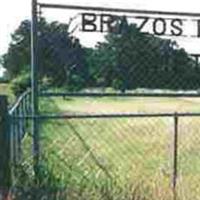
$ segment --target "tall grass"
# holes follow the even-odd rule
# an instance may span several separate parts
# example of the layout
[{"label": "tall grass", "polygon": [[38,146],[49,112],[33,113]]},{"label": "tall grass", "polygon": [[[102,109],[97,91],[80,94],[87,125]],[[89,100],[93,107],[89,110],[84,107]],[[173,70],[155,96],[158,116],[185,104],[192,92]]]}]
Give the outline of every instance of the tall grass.
[{"label": "tall grass", "polygon": [[[173,200],[172,180],[173,168],[173,155],[174,123],[173,118],[145,118],[141,119],[137,118],[93,119],[72,119],[46,120],[40,121],[40,130],[42,153],[42,170],[39,185],[34,182],[29,184],[45,190],[51,199],[91,200]],[[200,195],[198,184],[200,180],[199,171],[200,158],[198,153],[200,148],[199,131],[199,118],[179,118],[178,163],[178,180],[177,189],[178,199],[183,200],[198,199]],[[84,106],[85,102],[89,102],[91,100],[82,101],[79,99],[69,99],[65,100],[61,99],[42,99],[40,106],[42,112],[49,113],[55,112],[60,113],[79,113],[76,107],[83,106],[81,113],[88,111]],[[99,102],[111,108],[117,99],[110,100],[106,99],[96,99],[97,107]],[[135,106],[143,102],[134,102],[130,99],[125,101],[125,106]],[[184,100],[181,105],[186,109],[185,104],[196,109],[196,103],[193,107],[192,103]],[[176,103],[181,106],[180,100],[169,100],[169,105]],[[161,102],[167,104],[168,99],[162,99]],[[119,100],[117,103],[124,105],[124,100]]]}]

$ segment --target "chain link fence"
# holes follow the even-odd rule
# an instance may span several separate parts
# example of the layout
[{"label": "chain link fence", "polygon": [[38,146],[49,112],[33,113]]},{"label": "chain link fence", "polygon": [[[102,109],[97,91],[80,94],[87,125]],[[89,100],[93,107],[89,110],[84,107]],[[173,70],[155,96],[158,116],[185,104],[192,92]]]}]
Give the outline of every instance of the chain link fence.
[{"label": "chain link fence", "polygon": [[[193,16],[164,13],[140,13],[136,11],[86,7],[66,6],[61,7],[47,4],[40,4],[41,11],[39,25],[41,22],[39,40],[40,52],[40,84],[42,100],[41,112],[47,115],[40,124],[41,144],[45,158],[51,167],[54,175],[59,175],[60,185],[65,184],[69,199],[173,199],[178,198],[183,199],[198,198],[198,179],[195,172],[195,152],[198,147],[198,131],[195,131],[198,126],[198,118],[180,116],[174,112],[186,113],[191,112],[198,113],[198,108],[191,99],[178,99],[177,96],[198,96],[199,80],[199,67],[198,54],[192,55],[183,48],[185,40],[190,43],[193,32],[185,29],[188,24],[195,29],[198,21],[197,17]],[[134,96],[146,96],[174,96],[174,99],[136,99],[130,97]],[[49,106],[52,99],[53,105],[46,109],[45,102],[48,96]]]},{"label": "chain link fence", "polygon": [[[144,119],[126,118],[119,118],[113,119],[65,119],[54,121],[49,120],[43,124],[41,133],[43,137],[42,144],[47,157],[56,174],[63,178],[66,182],[69,194],[69,198],[74,199],[107,199],[111,198],[118,199],[147,198],[151,197],[155,198],[166,193],[165,187],[170,192],[173,169],[170,157],[172,152],[169,146],[173,144],[171,141],[173,137],[173,133],[166,127],[170,125],[167,120],[153,119],[147,119],[145,122]],[[55,128],[57,137],[53,137]],[[158,123],[159,127],[155,130]],[[160,194],[158,190],[162,190]]]},{"label": "chain link fence", "polygon": [[[123,102],[134,105],[135,98],[122,99],[110,98],[83,99],[71,98],[48,98],[48,105],[46,104],[47,98],[41,98],[39,122],[39,127],[41,151],[41,161],[40,184],[34,187],[34,174],[32,157],[32,136],[28,134],[31,129],[30,115],[31,111],[29,105],[29,94],[27,91],[16,105],[9,111],[12,117],[11,136],[12,159],[14,164],[14,181],[13,189],[14,199],[20,199],[28,197],[40,199],[44,198],[57,199],[133,199],[172,199],[176,197],[178,199],[198,199],[199,193],[198,180],[199,145],[198,132],[199,117],[198,113],[181,113],[183,114],[163,113],[158,114],[154,113],[139,113],[135,114],[126,112],[119,114],[118,110],[112,111],[113,110],[93,113],[86,108],[87,112],[83,110],[77,111],[67,111],[59,110],[59,106],[67,105],[71,108],[73,104],[82,101],[85,103],[89,101],[95,101],[97,107],[101,107],[103,102],[107,101],[107,104],[111,105],[118,100],[124,107]],[[179,99],[181,103],[186,99]],[[156,103],[159,105],[161,100]]]},{"label": "chain link fence", "polygon": [[39,75],[41,82],[41,87],[48,92],[61,92],[65,93],[74,92],[95,92],[131,93],[144,95],[144,93],[151,94],[177,94],[178,92],[184,94],[198,94],[199,84],[199,54],[189,53],[185,46],[187,47],[191,44],[198,43],[198,15],[193,16],[188,14],[168,13],[140,12],[136,10],[98,8],[73,6],[59,7],[47,4],[40,4],[41,9],[39,19],[39,37],[40,59]]},{"label": "chain link fence", "polygon": [[41,128],[41,142],[43,149],[44,156],[53,170],[54,175],[60,178],[61,183],[65,185],[70,199],[139,199],[173,199],[175,194],[177,199],[198,199],[199,194],[198,185],[198,163],[199,157],[198,150],[199,146],[198,131],[198,127],[199,119],[193,116],[188,117],[164,116],[152,116],[147,114],[147,116],[127,117],[113,116],[108,119],[101,116],[98,118],[92,116],[72,118],[67,116],[59,118],[53,118],[43,121]]},{"label": "chain link fence", "polygon": [[30,189],[31,186],[29,185],[34,178],[33,163],[33,145],[32,147],[33,142],[32,121],[26,116],[32,116],[32,109],[31,90],[28,90],[22,94],[12,106],[10,106],[9,113],[9,126],[10,134],[9,132],[10,140],[10,161],[9,166],[11,167],[12,179],[12,184],[10,190],[11,196],[7,198],[20,199],[24,199],[26,195],[25,191]]},{"label": "chain link fence", "polygon": [[[198,14],[138,11],[129,9],[115,9],[73,6],[52,5],[39,3],[38,22],[35,29],[38,54],[34,56],[38,62],[37,72],[33,71],[36,84],[32,89],[32,99],[37,101],[34,106],[29,93],[25,93],[9,113],[12,119],[11,129],[12,141],[11,145],[13,162],[22,166],[15,179],[20,181],[15,184],[20,196],[14,192],[16,199],[35,199],[114,200],[138,200],[157,199],[162,200],[177,199],[186,200],[191,199],[198,200],[200,195],[198,171],[199,153],[199,98],[200,74],[199,55],[189,53],[184,47],[183,43],[199,37]],[[188,22],[194,28],[195,34],[190,30],[185,30]],[[34,156],[39,156],[39,163],[34,163]],[[39,106],[38,112],[34,115],[37,102]],[[35,152],[34,144],[41,152]],[[34,172],[36,164],[39,170]]]}]

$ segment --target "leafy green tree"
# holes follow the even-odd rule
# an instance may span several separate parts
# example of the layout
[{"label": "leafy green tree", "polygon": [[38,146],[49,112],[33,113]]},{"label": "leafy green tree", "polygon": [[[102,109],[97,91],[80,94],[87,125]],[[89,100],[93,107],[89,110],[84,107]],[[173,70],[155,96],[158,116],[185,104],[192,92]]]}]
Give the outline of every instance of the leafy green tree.
[{"label": "leafy green tree", "polygon": [[[52,86],[64,86],[70,90],[78,90],[85,86],[87,82],[86,81],[88,72],[86,68],[85,59],[85,50],[80,44],[79,40],[73,37],[69,33],[69,24],[62,24],[57,22],[47,23],[45,19],[41,19],[39,23],[39,40],[39,62],[38,71],[39,79],[41,82],[44,78],[50,80]],[[30,62],[31,58],[30,54],[31,46],[30,48],[31,40],[30,36],[31,24],[29,20],[24,20],[18,28],[12,35],[12,42],[11,42],[7,53],[3,57],[3,65],[5,69],[6,68],[11,80],[12,79],[24,72],[30,73]]]},{"label": "leafy green tree", "polygon": [[31,61],[30,52],[30,44],[31,40],[30,35],[30,23],[28,20],[24,20],[26,21],[23,21],[15,32],[11,35],[12,39],[12,40],[9,46],[8,52],[4,55],[2,57],[2,64],[3,66],[7,71],[9,78],[12,79],[14,78],[21,73],[21,72],[26,70],[27,71],[31,69],[26,67],[29,66],[30,66],[30,59]]},{"label": "leafy green tree", "polygon": [[141,88],[164,89],[197,89],[200,85],[199,70],[194,68],[194,60],[187,54],[185,50],[179,48],[176,42],[169,40],[160,38],[147,33],[143,33],[137,28],[135,24],[129,24],[124,16],[117,24],[115,30],[119,30],[116,32],[107,34],[105,37],[105,42],[99,43],[94,50],[90,49],[90,53],[87,58],[89,69],[93,69],[92,76],[94,79],[93,83],[95,86],[95,80],[97,85],[99,80],[102,80],[101,85],[109,88],[110,86],[123,92],[129,89]]}]

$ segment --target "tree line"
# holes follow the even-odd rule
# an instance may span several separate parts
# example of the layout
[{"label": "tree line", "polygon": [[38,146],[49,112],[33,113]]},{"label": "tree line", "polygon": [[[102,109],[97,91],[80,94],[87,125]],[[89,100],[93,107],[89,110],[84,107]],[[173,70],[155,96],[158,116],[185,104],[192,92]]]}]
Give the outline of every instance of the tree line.
[{"label": "tree line", "polygon": [[[151,34],[147,33],[143,33],[137,28],[135,24],[129,24],[126,19],[122,17],[114,27],[112,32],[106,34],[104,42],[100,42],[93,48],[87,48],[81,45],[80,41],[69,32],[69,24],[64,24],[57,22],[48,23],[44,18],[39,23],[39,31],[38,35],[39,45],[39,66],[38,77],[41,87],[45,88],[56,87],[62,87],[69,91],[78,91],[84,88],[99,87],[111,87],[122,92],[138,88],[165,89],[171,89],[176,90],[181,89],[185,90],[198,89],[200,86],[200,68],[185,50],[179,47],[177,43],[168,39],[162,39]],[[8,52],[2,56],[1,62],[6,71],[6,75],[13,84],[13,88],[17,94],[30,85],[30,64],[31,56],[30,52],[31,36],[30,38],[31,22],[25,19],[12,35],[12,40],[9,46]]]}]

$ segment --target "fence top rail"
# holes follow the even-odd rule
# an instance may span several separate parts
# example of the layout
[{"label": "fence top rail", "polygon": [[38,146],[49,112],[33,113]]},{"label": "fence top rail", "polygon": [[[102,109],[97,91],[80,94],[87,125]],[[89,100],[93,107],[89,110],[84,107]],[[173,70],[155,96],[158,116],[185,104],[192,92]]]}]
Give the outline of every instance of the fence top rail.
[{"label": "fence top rail", "polygon": [[24,118],[28,119],[32,119],[34,118],[42,120],[57,120],[64,119],[62,120],[69,119],[96,119],[103,118],[101,119],[112,118],[155,118],[160,117],[164,118],[169,117],[200,117],[200,113],[128,113],[124,114],[120,113],[117,113],[113,114],[75,114],[69,115],[71,114],[47,114],[34,116],[30,115],[22,116],[18,115],[13,117],[19,119],[24,119]]},{"label": "fence top rail", "polygon": [[200,13],[190,12],[179,12],[165,11],[147,10],[130,9],[120,8],[116,8],[100,7],[86,6],[72,5],[54,4],[43,3],[39,3],[37,4],[41,7],[39,8],[59,9],[68,9],[75,10],[92,11],[100,11],[105,12],[130,13],[140,14],[155,15],[166,15],[175,16],[192,17],[200,17]]},{"label": "fence top rail", "polygon": [[42,97],[198,97],[196,98],[200,97],[200,93],[91,93],[87,92],[83,93],[84,92],[79,93],[57,92],[41,92],[40,95]]},{"label": "fence top rail", "polygon": [[12,106],[11,104],[9,111],[9,113],[11,116],[20,105],[22,101],[23,101],[25,97],[31,93],[31,90],[29,89],[23,93],[19,98],[18,97],[16,101]]}]

